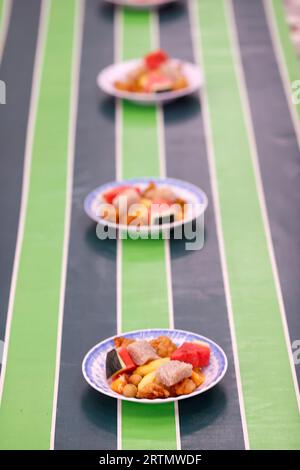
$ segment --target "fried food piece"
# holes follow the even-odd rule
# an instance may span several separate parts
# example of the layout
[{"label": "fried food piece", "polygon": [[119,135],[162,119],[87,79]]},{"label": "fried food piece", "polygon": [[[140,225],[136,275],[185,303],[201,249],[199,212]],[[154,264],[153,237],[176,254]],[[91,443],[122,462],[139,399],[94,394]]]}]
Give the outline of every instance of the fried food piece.
[{"label": "fried food piece", "polygon": [[152,199],[154,192],[157,188],[155,183],[151,181],[142,193],[142,197],[143,197],[147,198]]},{"label": "fried food piece", "polygon": [[131,398],[135,398],[137,393],[137,387],[133,384],[126,384],[123,389],[123,392],[122,392],[125,397]]},{"label": "fried food piece", "polygon": [[142,378],[142,376],[136,373],[134,373],[130,376],[129,380],[129,384],[130,383],[136,386],[141,382]]},{"label": "fried food piece", "polygon": [[162,386],[154,382],[153,382],[146,385],[140,390],[138,390],[137,397],[138,398],[152,399],[161,398],[168,398],[170,395],[169,391],[167,390]]},{"label": "fried food piece", "polygon": [[177,346],[173,343],[169,337],[165,336],[160,336],[150,341],[151,346],[155,349],[156,352],[161,358],[170,357],[173,352],[177,349]]},{"label": "fried food piece", "polygon": [[197,387],[193,380],[187,378],[172,387],[176,395],[184,395],[192,393]]},{"label": "fried food piece", "polygon": [[174,91],[177,90],[183,89],[188,87],[188,83],[185,77],[183,76],[181,76],[174,82],[172,88]]},{"label": "fried food piece", "polygon": [[121,346],[125,348],[130,344],[134,342],[134,340],[129,338],[123,337],[118,337],[114,338],[115,347],[117,348],[121,347]]},{"label": "fried food piece", "polygon": [[121,91],[131,91],[131,88],[129,83],[127,82],[116,81],[115,84],[116,89],[120,90]]}]

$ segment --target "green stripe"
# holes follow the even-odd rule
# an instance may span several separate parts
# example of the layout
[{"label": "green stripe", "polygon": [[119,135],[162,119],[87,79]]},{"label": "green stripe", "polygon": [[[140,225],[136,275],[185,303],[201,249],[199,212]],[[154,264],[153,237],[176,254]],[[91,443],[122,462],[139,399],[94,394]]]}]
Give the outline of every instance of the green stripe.
[{"label": "green stripe", "polygon": [[[167,285],[164,244],[164,240],[123,240],[122,245],[122,330],[126,331],[134,329],[169,327]],[[122,105],[123,119],[122,160],[123,173],[121,177],[126,178],[141,176],[159,176],[159,155],[157,111],[154,107],[141,107],[124,101]],[[137,405],[130,403],[122,403],[122,449],[176,449],[176,438],[174,405],[152,406]],[[136,12],[125,10],[122,13],[123,30],[124,32],[122,60],[141,57],[151,49],[151,14],[144,12]]]},{"label": "green stripe", "polygon": [[[297,55],[296,50],[293,43],[292,43],[290,30],[286,21],[286,16],[283,4],[281,0],[273,0],[270,2],[271,10],[273,8],[274,17],[277,27],[279,40],[281,44],[282,49],[286,68],[290,83],[292,84],[295,80],[300,80],[300,70],[299,59]],[[296,107],[300,119],[300,103]],[[292,94],[292,88],[291,91]]]},{"label": "green stripe", "polygon": [[218,189],[225,248],[238,350],[247,423],[251,448],[256,449],[300,448],[300,421],[289,361],[264,230],[251,158],[249,143],[234,65],[223,0],[198,0],[197,8],[202,46],[203,62],[213,141]]},{"label": "green stripe", "polygon": [[51,4],[48,32],[44,54],[41,83],[35,128],[30,178],[30,184],[23,241],[15,297],[3,397],[0,412],[0,445],[2,449],[49,449],[50,439],[56,352],[60,286],[65,214],[70,96],[74,26],[76,2],[72,0],[53,0]]}]

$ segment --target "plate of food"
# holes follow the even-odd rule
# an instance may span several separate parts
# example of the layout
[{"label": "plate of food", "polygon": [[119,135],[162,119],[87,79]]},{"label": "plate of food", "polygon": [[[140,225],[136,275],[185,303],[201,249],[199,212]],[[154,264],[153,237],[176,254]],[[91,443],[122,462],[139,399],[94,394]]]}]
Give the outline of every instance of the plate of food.
[{"label": "plate of food", "polygon": [[115,5],[137,9],[149,9],[161,7],[167,5],[171,3],[173,3],[179,0],[104,0]]},{"label": "plate of food", "polygon": [[155,178],[145,177],[111,182],[94,189],[86,198],[84,202],[84,209],[88,216],[97,223],[115,230],[116,229],[130,233],[137,232],[141,233],[160,232],[171,230],[188,223],[200,217],[206,209],[208,203],[206,195],[202,189],[190,183],[172,178]]},{"label": "plate of food", "polygon": [[156,404],[176,401],[202,394],[213,387],[223,379],[227,369],[227,358],[222,348],[213,341],[201,335],[181,330],[161,329],[145,329],[126,333],[106,339],[95,346],[88,352],[83,361],[82,368],[83,374],[89,385],[98,391],[113,398],[140,403]]},{"label": "plate of food", "polygon": [[99,87],[107,94],[118,98],[125,99],[142,104],[152,104],[165,103],[196,92],[202,84],[202,76],[200,72],[199,67],[194,64],[176,59],[170,58],[166,52],[162,50],[158,50],[148,54],[143,58],[113,64],[107,67],[98,75],[97,82]]}]

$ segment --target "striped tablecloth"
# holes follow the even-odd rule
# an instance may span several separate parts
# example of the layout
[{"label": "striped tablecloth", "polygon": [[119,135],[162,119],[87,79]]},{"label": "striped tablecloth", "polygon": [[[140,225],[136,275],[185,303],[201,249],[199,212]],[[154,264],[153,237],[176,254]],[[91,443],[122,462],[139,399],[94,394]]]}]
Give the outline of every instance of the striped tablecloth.
[{"label": "striped tablecloth", "polygon": [[[300,106],[293,105],[291,83],[300,78],[300,69],[289,36],[281,0],[187,0],[152,13],[112,8],[99,0],[1,0],[0,78],[6,85],[6,104],[0,105],[0,342],[3,353],[1,377],[0,448],[8,449],[285,449],[300,448],[299,390],[300,370],[300,288]],[[120,331],[167,326],[193,331],[212,338],[225,349],[230,364],[222,384],[204,395],[175,405],[149,406],[120,403],[94,392],[84,381],[81,371],[82,356],[97,342]],[[205,220],[205,247],[200,251],[186,251],[184,241],[144,240],[98,241],[94,225],[83,212],[83,197],[97,185],[119,178],[166,175],[192,182],[204,189],[210,201]],[[206,81],[200,95],[183,99],[161,109],[114,102],[100,93],[96,85],[97,72],[115,60],[135,58],[160,45],[173,56],[199,63]]]}]

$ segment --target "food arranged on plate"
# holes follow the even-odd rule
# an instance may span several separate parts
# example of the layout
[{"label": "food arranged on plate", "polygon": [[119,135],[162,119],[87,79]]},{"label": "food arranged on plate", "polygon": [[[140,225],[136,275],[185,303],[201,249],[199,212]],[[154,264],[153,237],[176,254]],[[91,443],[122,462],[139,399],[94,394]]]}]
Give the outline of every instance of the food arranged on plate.
[{"label": "food arranged on plate", "polygon": [[158,7],[177,1],[175,0],[105,0],[107,1],[114,4],[122,6],[131,7],[141,9],[145,9],[154,7]]},{"label": "food arranged on plate", "polygon": [[107,227],[115,231],[118,230],[125,233],[144,234],[158,233],[179,228],[184,232],[194,220],[201,231],[201,217],[207,208],[208,202],[207,197],[202,189],[188,182],[172,178],[140,177],[138,178],[108,182],[92,190],[86,197],[84,201],[84,209],[87,215],[100,226],[104,227],[104,232],[108,233]]},{"label": "food arranged on plate", "polygon": [[123,337],[114,338],[115,347],[106,354],[106,377],[111,390],[127,398],[146,399],[162,399],[191,394],[205,382],[205,374],[202,369],[209,366],[211,350],[209,345],[203,341],[184,342],[178,346],[167,335],[161,335],[148,341],[143,339],[139,340]]},{"label": "food arranged on plate", "polygon": [[93,346],[84,357],[82,365],[82,372],[89,385],[99,392],[116,399],[154,405],[186,399],[202,394],[213,387],[223,379],[227,369],[227,356],[220,346],[210,339],[195,333],[182,330],[161,329],[147,329],[125,332],[120,336],[110,337]]},{"label": "food arranged on plate", "polygon": [[99,207],[99,217],[111,222],[124,225],[133,225],[137,226],[154,225],[162,225],[166,223],[173,223],[184,219],[186,201],[177,195],[171,187],[156,185],[155,182],[150,182],[143,190],[137,185],[131,185],[117,186],[110,189],[100,196],[102,202]]},{"label": "food arranged on plate", "polygon": [[153,94],[181,90],[187,88],[189,85],[187,78],[184,74],[182,64],[179,62],[171,60],[166,52],[162,50],[157,50],[146,55],[140,63],[139,65],[129,72],[124,80],[116,80],[114,84],[115,88],[120,91],[124,91],[134,93],[148,93]]}]

